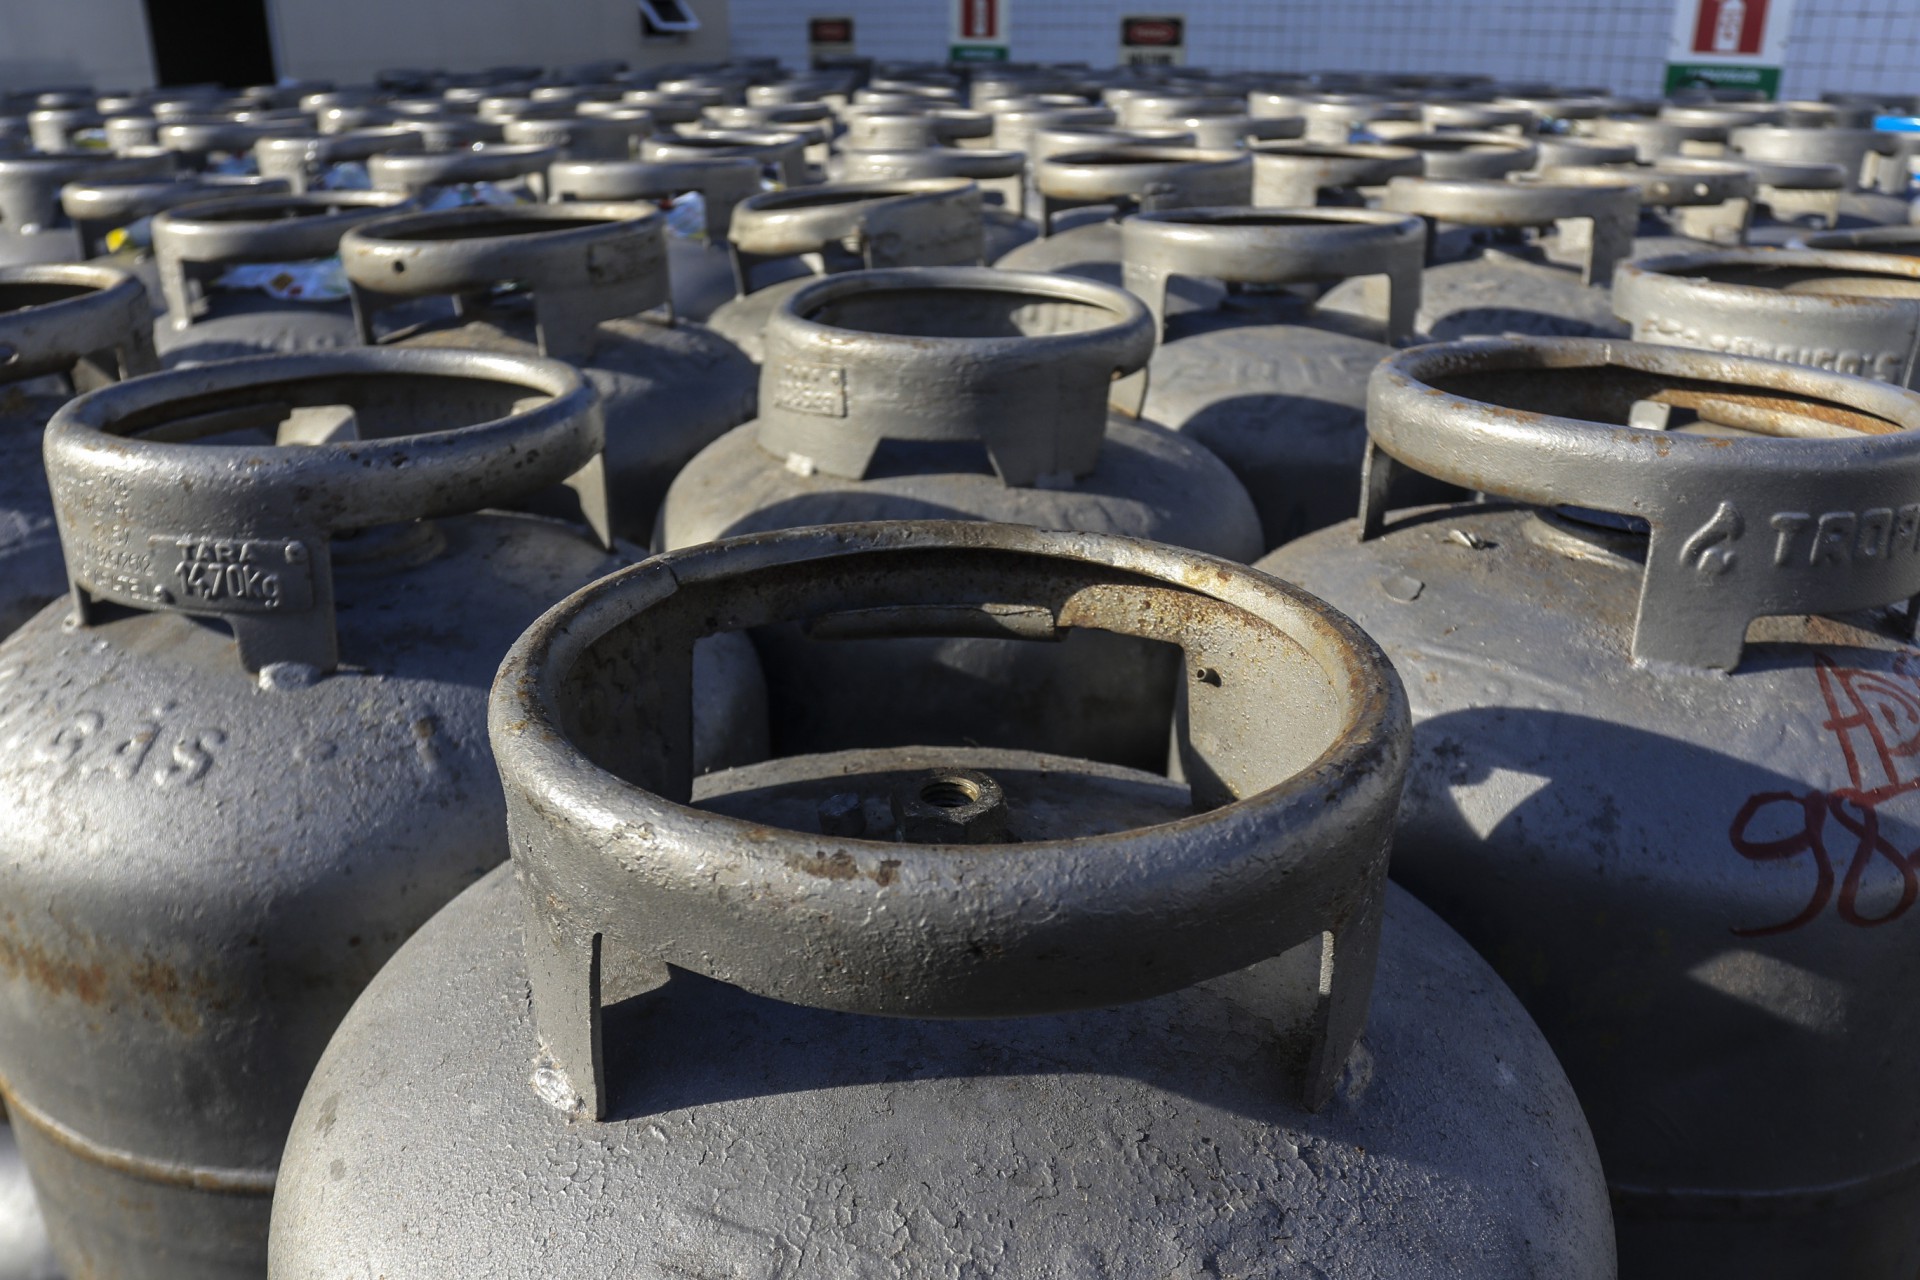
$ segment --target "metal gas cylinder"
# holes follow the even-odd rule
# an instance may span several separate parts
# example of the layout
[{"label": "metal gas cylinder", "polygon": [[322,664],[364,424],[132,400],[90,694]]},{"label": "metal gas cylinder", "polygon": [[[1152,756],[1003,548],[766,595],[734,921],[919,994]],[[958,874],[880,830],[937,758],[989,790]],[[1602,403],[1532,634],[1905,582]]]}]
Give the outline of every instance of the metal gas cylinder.
[{"label": "metal gas cylinder", "polygon": [[1253,204],[1264,208],[1295,209],[1322,205],[1363,206],[1368,192],[1382,189],[1396,176],[1420,177],[1426,168],[1421,154],[1409,148],[1374,143],[1322,144],[1284,143],[1258,143],[1251,147]]},{"label": "metal gas cylinder", "polygon": [[64,186],[75,181],[159,180],[174,176],[174,165],[171,156],[163,153],[134,157],[86,154],[11,156],[0,155],[0,266],[73,261],[79,254],[78,235],[61,208],[59,194]]},{"label": "metal gas cylinder", "polygon": [[[272,1280],[342,1277],[738,1276],[1323,1276],[1612,1278],[1614,1258],[1601,1175],[1571,1091],[1534,1028],[1480,959],[1384,876],[1406,734],[1405,695],[1370,640],[1319,601],[1233,563],[1131,540],[989,525],[908,522],[792,531],[665,555],[576,595],[530,630],[503,668],[491,715],[515,860],[451,905],[380,975],[333,1040],[296,1119],[273,1216]],[[702,630],[879,616],[946,630],[1101,628],[1183,648],[1192,694],[1179,745],[1194,783],[1003,746],[860,748],[690,779],[676,666]]]},{"label": "metal gas cylinder", "polygon": [[[1350,518],[1358,503],[1368,377],[1376,365],[1414,332],[1427,230],[1417,217],[1371,210],[1213,208],[1137,214],[1121,223],[1125,286],[1148,304],[1163,337],[1146,369],[1116,385],[1112,399],[1120,408],[1194,438],[1222,460],[1251,495],[1269,549],[1309,531]],[[1293,285],[1334,285],[1349,279],[1363,280],[1372,308],[1371,325],[1346,314],[1328,320]],[[1167,316],[1169,283],[1184,276],[1220,281],[1232,289],[1218,309]],[[1434,502],[1454,494],[1431,491],[1409,496]]]},{"label": "metal gas cylinder", "polygon": [[[1044,237],[1005,254],[996,265],[1007,270],[1065,273],[1109,284],[1119,284],[1121,267],[1120,218],[1135,211],[1203,207],[1244,206],[1251,202],[1252,161],[1247,150],[1204,150],[1188,147],[1116,146],[1053,154],[1029,165],[1040,206],[1034,212]],[[1192,282],[1183,282],[1176,292],[1176,309],[1215,305],[1219,295],[1215,287],[1196,288]],[[1065,229],[1055,220],[1069,210],[1082,210]]]},{"label": "metal gas cylinder", "polygon": [[822,274],[892,267],[982,265],[985,254],[980,190],[973,182],[955,179],[824,184],[754,195],[735,208],[729,235],[739,296],[716,310],[709,324],[758,364],[762,354],[762,333],[770,315],[786,298],[818,277],[812,271],[759,287],[755,273],[763,266],[783,267],[818,260]]},{"label": "metal gas cylinder", "polygon": [[1737,245],[1745,244],[1753,226],[1761,176],[1758,167],[1743,160],[1686,156],[1662,156],[1649,163],[1548,165],[1528,179],[1554,183],[1608,187],[1629,183],[1638,195],[1639,209],[1632,240],[1632,256],[1638,258],[1696,251],[1706,244]]},{"label": "metal gas cylinder", "polygon": [[[1392,178],[1380,203],[1386,211],[1418,215],[1429,222],[1429,265],[1424,273],[1416,330],[1437,340],[1498,333],[1592,336],[1625,333],[1613,314],[1607,287],[1617,262],[1628,253],[1640,207],[1633,186],[1479,179]],[[1371,309],[1362,292],[1366,282],[1352,281],[1332,289],[1321,301],[1322,311],[1367,315]],[[1527,239],[1551,226],[1556,234]]]},{"label": "metal gas cylinder", "polygon": [[41,460],[42,429],[71,394],[155,370],[150,303],[142,283],[126,273],[94,265],[48,264],[0,269],[0,350],[7,354],[0,372],[0,637],[10,633],[66,591],[66,574],[54,528],[53,509]]},{"label": "metal gas cylinder", "polygon": [[561,157],[556,147],[535,145],[498,143],[481,143],[465,149],[416,153],[386,151],[370,156],[365,164],[374,189],[399,193],[416,198],[449,188],[460,188],[483,183],[504,185],[509,192],[523,188],[534,200],[546,198],[545,175],[548,167]]},{"label": "metal gas cylinder", "polygon": [[[1622,342],[1478,341],[1401,354],[1374,375],[1369,483],[1360,521],[1292,543],[1260,563],[1351,611],[1401,665],[1415,710],[1415,753],[1393,872],[1502,969],[1560,1054],[1591,1118],[1613,1190],[1625,1274],[1653,1278],[1911,1277],[1920,1265],[1920,1109],[1909,1086],[1906,1049],[1920,1038],[1911,992],[1920,964],[1910,933],[1920,819],[1906,737],[1920,693],[1912,613],[1879,607],[1920,594],[1920,399],[1887,385],[1773,361]],[[1494,500],[1389,519],[1382,486],[1403,466],[1474,487]]]},{"label": "metal gas cylinder", "polygon": [[391,153],[416,153],[426,150],[426,135],[414,128],[394,127],[364,129],[328,135],[293,134],[263,138],[254,145],[253,153],[260,176],[284,180],[296,193],[304,193],[314,187],[324,185],[325,176],[337,164],[366,161],[374,156]]},{"label": "metal gas cylinder", "polygon": [[1846,251],[1751,248],[1654,257],[1623,264],[1615,278],[1613,302],[1617,315],[1631,325],[1634,339],[1781,360],[1911,386],[1920,385],[1920,257]]},{"label": "metal gas cylinder", "polygon": [[1538,150],[1532,139],[1500,132],[1456,130],[1424,132],[1425,126],[1415,125],[1410,132],[1393,131],[1385,135],[1392,145],[1413,150],[1421,156],[1421,176],[1437,178],[1501,179],[1511,174],[1527,171],[1537,163]]},{"label": "metal gas cylinder", "polygon": [[981,187],[984,196],[981,212],[984,240],[984,260],[993,265],[1012,250],[1039,238],[1039,225],[1017,211],[1020,205],[1019,190],[1024,184],[1026,157],[1023,153],[971,147],[937,145],[914,148],[892,149],[844,147],[837,156],[837,179],[848,182],[882,182],[966,179]]},{"label": "metal gas cylinder", "polygon": [[691,226],[679,226],[681,215],[669,219],[667,249],[674,310],[688,319],[705,321],[723,304],[737,296],[728,242],[733,210],[740,201],[765,189],[759,162],[751,157],[736,156],[681,160],[642,161],[570,160],[553,163],[548,172],[550,195],[555,202],[650,201],[678,214],[677,201],[696,195],[700,203],[686,207],[698,213]]},{"label": "metal gas cylinder", "polygon": [[683,132],[676,135],[657,135],[642,140],[640,158],[649,161],[685,161],[711,158],[744,157],[754,160],[771,183],[787,187],[800,186],[814,180],[806,155],[807,140],[803,136],[770,132],[703,129]]},{"label": "metal gas cylinder", "polygon": [[631,108],[616,112],[611,111],[593,114],[569,114],[559,117],[512,117],[503,126],[504,139],[509,143],[551,146],[565,159],[633,159],[637,153],[640,139],[651,135],[655,129],[653,117],[642,109]]},{"label": "metal gas cylinder", "polygon": [[351,347],[361,340],[346,300],[282,300],[261,289],[218,287],[219,278],[236,265],[304,262],[333,257],[347,229],[391,212],[403,199],[393,193],[340,191],[298,195],[251,195],[192,202],[157,214],[152,221],[153,250],[166,311],[155,327],[156,346],[169,365],[200,364],[247,355]]},{"label": "metal gas cylinder", "polygon": [[1812,128],[1757,124],[1732,130],[1728,148],[1741,156],[1760,161],[1837,164],[1846,172],[1846,192],[1840,199],[1840,216],[1850,225],[1905,224],[1912,213],[1907,195],[1908,177],[1900,135],[1866,128]]},{"label": "metal gas cylinder", "polygon": [[0,898],[12,905],[0,925],[0,1088],[69,1276],[237,1278],[261,1274],[273,1172],[305,1076],[357,992],[415,926],[506,854],[500,798],[481,721],[484,690],[511,636],[554,600],[620,562],[577,527],[513,514],[466,515],[578,473],[586,510],[604,512],[595,397],[576,371],[556,362],[467,353],[353,351],[233,361],[134,379],[68,403],[46,431],[46,465],[73,592],[0,643]]},{"label": "metal gas cylinder", "polygon": [[[75,181],[60,188],[61,210],[76,230],[83,258],[92,258],[115,251],[106,243],[112,233],[162,211],[203,200],[245,195],[289,195],[291,186],[282,180],[246,175],[191,174],[161,179],[142,179]],[[164,306],[156,267],[152,269],[149,285],[158,306]]]},{"label": "metal gas cylinder", "polygon": [[[1153,349],[1152,319],[1140,301],[1123,291],[1077,279],[977,268],[922,268],[853,273],[818,281],[785,299],[766,325],[759,418],[707,447],[676,479],[662,508],[656,546],[668,550],[740,533],[851,520],[964,517],[1138,536],[1247,561],[1262,547],[1257,514],[1238,480],[1206,449],[1159,426],[1108,410],[1113,377],[1140,369]],[[758,636],[760,652],[795,700],[774,709],[777,748],[783,752],[839,749],[867,734],[892,745],[994,741],[1147,767],[1163,763],[1176,674],[1169,652],[1120,637],[1082,632],[1053,647],[990,639],[831,639],[784,630]],[[884,677],[912,670],[912,697]],[[982,687],[1019,691],[1019,698],[981,700]]]},{"label": "metal gas cylinder", "polygon": [[402,214],[359,225],[342,238],[340,250],[362,339],[375,342],[380,312],[414,300],[453,297],[459,310],[450,317],[417,323],[383,341],[415,348],[451,348],[546,355],[579,365],[600,394],[606,422],[606,461],[618,535],[644,545],[652,532],[657,507],[675,473],[702,447],[753,416],[758,372],[737,347],[702,325],[675,317],[671,304],[663,216],[649,206],[617,202],[505,207],[472,206],[436,212]]}]

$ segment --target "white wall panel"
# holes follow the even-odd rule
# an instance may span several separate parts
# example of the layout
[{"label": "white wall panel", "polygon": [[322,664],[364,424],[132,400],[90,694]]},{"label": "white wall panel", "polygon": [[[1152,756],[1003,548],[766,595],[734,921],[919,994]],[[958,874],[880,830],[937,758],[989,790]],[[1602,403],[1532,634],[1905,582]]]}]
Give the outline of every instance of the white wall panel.
[{"label": "white wall panel", "polygon": [[[1080,60],[1103,66],[1115,59],[1119,18],[1126,13],[1186,13],[1190,63],[1232,68],[1471,71],[1644,93],[1660,90],[1672,0],[1170,0],[1003,0],[1011,5],[1013,56],[1023,60]],[[1813,97],[1825,89],[1920,90],[1920,0],[1798,0],[1783,94]],[[741,55],[776,55],[796,64],[803,61],[806,18],[853,14],[860,52],[886,58],[944,58],[949,20],[946,0],[732,0],[734,50]]]}]

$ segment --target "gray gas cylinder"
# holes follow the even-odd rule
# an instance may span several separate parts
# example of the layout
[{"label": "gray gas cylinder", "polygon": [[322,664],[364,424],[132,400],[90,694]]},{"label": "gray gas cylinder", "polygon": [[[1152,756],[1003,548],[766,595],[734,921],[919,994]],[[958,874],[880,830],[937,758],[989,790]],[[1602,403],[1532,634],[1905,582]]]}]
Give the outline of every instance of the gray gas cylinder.
[{"label": "gray gas cylinder", "polygon": [[162,153],[132,157],[91,154],[0,156],[0,266],[74,261],[80,250],[77,232],[62,210],[59,197],[61,189],[70,182],[95,180],[166,179],[176,172],[171,156]]},{"label": "gray gas cylinder", "polygon": [[249,175],[190,174],[158,179],[83,180],[67,183],[59,192],[61,209],[76,231],[82,258],[91,259],[113,253],[115,265],[140,275],[152,294],[156,309],[165,310],[157,265],[149,254],[130,244],[112,251],[106,242],[111,234],[160,212],[194,202],[230,196],[289,194],[292,188],[285,181]]},{"label": "gray gas cylinder", "polygon": [[[1133,535],[1247,561],[1262,547],[1258,518],[1242,486],[1211,452],[1163,428],[1108,409],[1113,376],[1139,370],[1153,350],[1152,318],[1136,297],[1089,281],[984,268],[925,268],[843,274],[816,283],[785,300],[766,327],[759,418],[709,445],[676,479],[661,512],[657,546],[669,550],[735,534],[850,520],[959,517]],[[907,639],[913,629],[876,622],[839,633],[764,632],[756,637],[762,657],[791,699],[773,709],[776,748],[784,752],[838,749],[867,735],[890,745],[992,741],[1140,766],[1162,763],[1175,683],[1171,653],[1126,638],[1082,632],[1048,647],[997,639]],[[981,688],[1019,690],[1017,699],[980,699]],[[886,675],[915,681],[910,696]]]},{"label": "gray gas cylinder", "polygon": [[1326,144],[1275,142],[1252,144],[1252,203],[1264,208],[1291,209],[1322,205],[1355,206],[1364,204],[1370,193],[1376,197],[1393,177],[1423,177],[1424,158],[1414,149],[1376,143]]},{"label": "gray gas cylinder", "polygon": [[1614,306],[1636,339],[1787,361],[1911,386],[1920,385],[1920,258],[1854,251],[1750,248],[1698,252],[1638,260],[1622,266],[1615,279]]},{"label": "gray gas cylinder", "polygon": [[[1351,611],[1401,666],[1415,711],[1415,753],[1393,871],[1504,972],[1560,1054],[1591,1118],[1614,1195],[1625,1275],[1680,1280],[1784,1280],[1819,1275],[1895,1280],[1920,1268],[1920,1108],[1909,1086],[1906,1047],[1920,1039],[1911,991],[1920,963],[1911,935],[1920,816],[1908,744],[1920,695],[1911,613],[1881,606],[1920,594],[1920,400],[1896,387],[1793,365],[1671,347],[1596,341],[1483,341],[1404,352],[1374,375],[1368,491],[1360,520],[1290,544],[1260,564]],[[1476,488],[1490,501],[1389,516],[1383,488],[1403,466]]]},{"label": "gray gas cylinder", "polygon": [[70,394],[155,370],[150,308],[145,289],[136,278],[119,271],[92,265],[48,264],[0,269],[0,349],[8,354],[0,376],[0,637],[13,631],[67,590],[67,578],[54,526],[52,502],[41,462],[42,430]]},{"label": "gray gas cylinder", "polygon": [[651,201],[668,208],[683,197],[697,196],[699,217],[683,227],[681,216],[672,217],[666,234],[669,271],[675,313],[692,320],[705,321],[722,305],[737,296],[728,242],[733,210],[740,201],[763,190],[761,166],[752,156],[718,156],[678,160],[564,160],[551,165],[548,175],[550,195],[555,202]]},{"label": "gray gas cylinder", "polygon": [[372,155],[365,162],[373,188],[418,198],[443,190],[485,183],[500,185],[510,191],[524,190],[537,200],[546,198],[545,175],[548,167],[561,158],[558,149],[552,146],[485,142],[462,149],[418,153],[385,151]]},{"label": "gray gas cylinder", "polygon": [[[1437,340],[1502,333],[1591,336],[1625,333],[1612,311],[1607,287],[1616,263],[1628,253],[1638,212],[1636,189],[1624,182],[1615,185],[1399,177],[1390,179],[1380,206],[1387,211],[1419,215],[1432,225],[1417,330]],[[1336,287],[1321,301],[1324,312],[1366,314],[1365,282],[1354,281]]]},{"label": "gray gas cylinder", "polygon": [[168,365],[200,364],[247,355],[334,349],[358,345],[359,335],[346,300],[280,300],[261,290],[218,287],[218,279],[234,266],[264,263],[295,263],[333,257],[347,229],[393,211],[402,199],[390,193],[341,191],[298,195],[249,195],[194,202],[158,213],[152,221],[153,252],[167,313],[155,323],[156,347]]},{"label": "gray gas cylinder", "polygon": [[1760,161],[1836,164],[1844,171],[1846,191],[1839,199],[1839,214],[1847,226],[1905,224],[1912,210],[1907,194],[1910,177],[1907,168],[1910,153],[1903,148],[1901,135],[1867,128],[1807,128],[1768,123],[1757,123],[1731,130],[1728,149],[1744,158]]},{"label": "gray gas cylinder", "polygon": [[578,372],[559,362],[480,353],[373,350],[255,358],[152,375],[95,391],[65,406],[47,430],[46,463],[73,592],[0,643],[0,902],[0,1087],[68,1275],[196,1279],[260,1275],[276,1164],[305,1077],[358,991],[415,926],[506,855],[504,816],[483,726],[484,691],[511,637],[551,602],[621,563],[581,527],[519,515],[471,513],[570,477],[606,538],[596,397]]},{"label": "gray gas cylinder", "polygon": [[838,176],[844,181],[915,181],[935,179],[966,179],[981,186],[986,200],[981,210],[985,262],[996,265],[1007,253],[1038,238],[1040,232],[1036,222],[1017,212],[1018,200],[1008,201],[1006,192],[1023,184],[1026,160],[1024,153],[974,148],[938,146],[914,150],[843,150],[839,156]]},{"label": "gray gas cylinder", "polygon": [[806,154],[806,139],[801,136],[771,132],[688,128],[675,135],[660,135],[642,140],[640,159],[654,161],[682,161],[709,158],[742,157],[755,160],[770,181],[786,187],[801,186],[813,180]]},{"label": "gray gas cylinder", "polygon": [[398,126],[387,126],[330,134],[291,134],[262,138],[252,148],[257,170],[262,177],[279,178],[300,194],[323,184],[324,177],[336,164],[367,161],[377,155],[393,153],[417,153],[426,150],[426,134],[419,130]]},{"label": "gray gas cylinder", "polygon": [[959,178],[926,180],[823,184],[753,195],[735,208],[729,233],[738,296],[715,311],[710,326],[758,363],[762,354],[762,330],[779,303],[818,277],[813,271],[760,287],[759,273],[763,267],[790,268],[797,263],[819,262],[821,275],[853,270],[919,266],[982,265],[985,249],[981,194],[976,184]]},{"label": "gray gas cylinder", "polygon": [[[1762,178],[1760,167],[1738,159],[1662,156],[1649,163],[1557,164],[1539,170],[1534,180],[1566,185],[1614,187],[1627,182],[1637,193],[1640,211],[1633,232],[1631,256],[1638,258],[1698,250],[1703,244],[1738,245],[1746,243],[1753,227]],[[1805,184],[1811,179],[1794,177],[1788,172],[1772,171],[1771,176]]]},{"label": "gray gas cylinder", "polygon": [[[1146,369],[1115,387],[1116,405],[1196,440],[1221,459],[1244,485],[1261,517],[1264,546],[1270,549],[1311,530],[1350,518],[1358,506],[1368,377],[1376,365],[1412,334],[1419,307],[1426,229],[1420,218],[1374,210],[1214,208],[1136,214],[1121,223],[1125,286],[1148,303],[1163,337]],[[1367,324],[1348,314],[1322,318],[1309,295],[1281,286],[1331,286],[1349,278],[1365,281],[1373,308]],[[1169,286],[1181,277],[1219,280],[1233,289],[1218,308],[1167,316]]]},{"label": "gray gas cylinder", "polygon": [[[1513,998],[1459,940],[1384,877],[1405,743],[1405,695],[1370,640],[1315,599],[1226,561],[1130,540],[978,524],[896,523],[792,531],[668,554],[575,596],[530,631],[502,669],[491,720],[509,802],[514,861],[454,903],[383,971],[333,1040],[297,1117],[274,1209],[272,1280],[368,1275],[501,1280],[554,1276],[1063,1277],[1284,1276],[1610,1280],[1614,1251],[1597,1160],[1565,1079]],[[1192,697],[1180,749],[1195,783],[999,746],[872,748],[796,758],[690,781],[678,678],[690,640],[707,629],[881,612],[961,632],[1025,617],[1036,640],[1053,627],[1102,627],[1184,647]]]},{"label": "gray gas cylinder", "polygon": [[643,545],[652,532],[656,510],[673,476],[701,448],[753,415],[757,372],[737,347],[702,325],[676,317],[672,308],[663,215],[645,204],[595,202],[512,207],[475,206],[428,213],[402,214],[361,225],[342,238],[341,252],[363,338],[373,342],[383,310],[423,298],[458,298],[458,314],[412,326],[386,340],[410,347],[537,354],[568,360],[583,369],[600,394],[607,426],[606,458],[618,535]]},{"label": "gray gas cylinder", "polygon": [[[1133,211],[1247,205],[1251,200],[1252,161],[1247,151],[1133,145],[1070,151],[1035,159],[1029,166],[1038,204],[1034,212],[1043,237],[1006,253],[995,265],[1008,270],[1064,273],[1109,284],[1119,284],[1122,252],[1118,219]],[[1175,310],[1215,305],[1219,296],[1217,288],[1183,282],[1175,294]],[[1065,213],[1074,225],[1055,221]]]}]

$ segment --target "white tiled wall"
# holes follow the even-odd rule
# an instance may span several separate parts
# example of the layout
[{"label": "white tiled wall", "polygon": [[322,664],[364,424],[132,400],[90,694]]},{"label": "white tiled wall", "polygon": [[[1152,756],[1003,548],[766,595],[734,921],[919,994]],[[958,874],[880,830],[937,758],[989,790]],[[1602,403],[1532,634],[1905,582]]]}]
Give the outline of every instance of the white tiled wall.
[{"label": "white tiled wall", "polygon": [[[1011,7],[1012,54],[1023,61],[1074,60],[1102,64],[1114,62],[1122,14],[1184,12],[1188,19],[1189,62],[1227,68],[1478,71],[1577,85],[1606,86],[1621,92],[1658,92],[1673,9],[1669,0],[1086,0],[1001,0]],[[1797,0],[1783,95],[1814,96],[1826,89],[1920,90],[1920,0]],[[950,17],[947,0],[731,0],[734,49],[740,55],[778,55],[795,64],[803,62],[807,17],[854,15],[859,51],[883,58],[944,58]]]}]

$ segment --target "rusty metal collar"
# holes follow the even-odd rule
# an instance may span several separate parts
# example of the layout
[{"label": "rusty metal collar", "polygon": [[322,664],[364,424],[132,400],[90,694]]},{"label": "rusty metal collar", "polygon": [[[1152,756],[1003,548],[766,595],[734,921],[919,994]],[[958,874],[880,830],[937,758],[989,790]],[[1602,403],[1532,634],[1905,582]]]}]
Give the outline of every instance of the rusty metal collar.
[{"label": "rusty metal collar", "polygon": [[[284,662],[327,673],[339,661],[333,607],[331,539],[347,531],[501,505],[566,480],[579,487],[582,507],[604,543],[609,539],[600,455],[604,433],[596,395],[578,371],[558,361],[475,352],[388,349],[249,358],[165,372],[96,390],[66,404],[46,429],[45,461],[78,620],[86,625],[99,602],[223,618],[233,630],[242,664],[251,672]],[[198,443],[204,437],[248,429],[276,430],[284,423],[359,436],[346,442],[272,446]]]},{"label": "rusty metal collar", "polygon": [[[841,1010],[926,1018],[1035,1015],[1151,998],[1321,938],[1321,1003],[1305,1089],[1308,1106],[1324,1103],[1365,1021],[1384,885],[1385,855],[1409,745],[1406,698],[1381,651],[1351,621],[1297,589],[1233,562],[1129,539],[967,521],[837,525],[732,539],[655,557],[577,593],[536,622],[507,656],[491,695],[489,731],[506,790],[513,857],[528,905],[526,941],[536,1029],[588,1118],[604,1115],[608,1092],[601,1042],[602,967],[650,989],[678,965],[774,999]],[[691,648],[703,634],[793,620],[853,622],[863,633],[988,635],[1041,640],[1080,626],[1179,644],[1191,677],[1178,742],[1196,813],[1170,823],[1091,837],[996,845],[900,844],[777,829],[691,808]]]},{"label": "rusty metal collar", "polygon": [[51,373],[70,373],[77,391],[157,369],[151,324],[151,304],[144,286],[136,277],[108,267],[75,264],[24,266],[0,269],[0,383],[10,383]]},{"label": "rusty metal collar", "polygon": [[1486,179],[1400,178],[1390,180],[1380,206],[1390,211],[1419,215],[1431,223],[1444,222],[1491,228],[1534,228],[1581,220],[1591,226],[1583,245],[1582,280],[1603,286],[1611,279],[1616,263],[1630,255],[1639,211],[1638,193],[1626,180],[1616,186],[1593,183],[1564,184],[1551,181],[1508,182]]},{"label": "rusty metal collar", "polygon": [[766,328],[757,442],[773,456],[840,476],[862,478],[883,440],[980,441],[1002,482],[1018,487],[1093,471],[1103,445],[1112,380],[1145,366],[1155,344],[1153,321],[1142,301],[1123,290],[1074,277],[965,267],[940,267],[854,273],[825,279],[795,292],[775,311]]},{"label": "rusty metal collar", "polygon": [[662,214],[649,205],[629,203],[567,203],[515,207],[471,206],[435,212],[401,214],[359,225],[341,239],[340,251],[363,341],[374,342],[376,314],[396,300],[443,295],[473,295],[512,281],[531,294],[541,354],[577,362],[589,359],[598,342],[597,325],[671,304]]},{"label": "rusty metal collar", "polygon": [[[1404,352],[1381,364],[1370,380],[1361,537],[1382,533],[1394,471],[1400,465],[1477,490],[1541,505],[1573,505],[1646,521],[1651,533],[1631,655],[1636,662],[1731,670],[1739,665],[1747,625],[1757,616],[1837,613],[1873,607],[1920,596],[1920,396],[1880,383],[1792,364],[1683,348],[1593,340],[1509,339],[1439,344]],[[1679,429],[1698,419],[1742,434],[1695,434]]]}]

